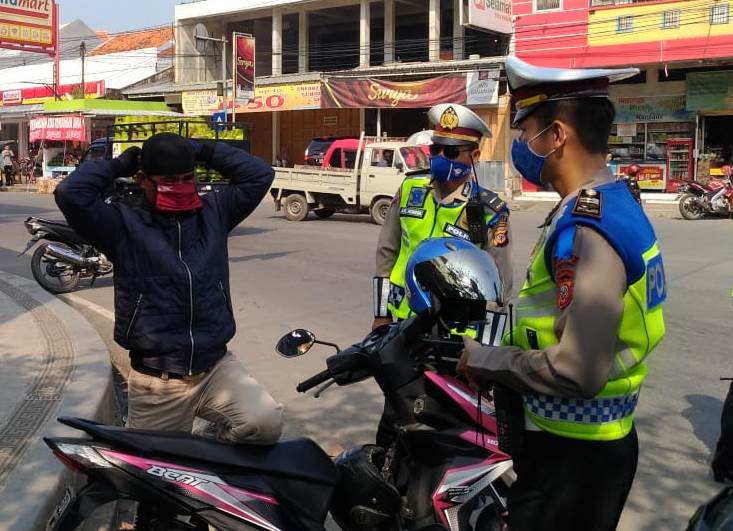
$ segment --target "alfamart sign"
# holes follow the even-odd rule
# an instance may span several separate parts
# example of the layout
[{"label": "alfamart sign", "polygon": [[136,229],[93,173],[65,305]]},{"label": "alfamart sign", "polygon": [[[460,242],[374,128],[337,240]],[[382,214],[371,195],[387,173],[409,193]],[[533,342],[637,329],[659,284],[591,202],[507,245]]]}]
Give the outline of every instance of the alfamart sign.
[{"label": "alfamart sign", "polygon": [[0,42],[7,42],[22,45],[27,45],[45,47],[51,47],[54,43],[54,4],[52,0],[0,0]]}]

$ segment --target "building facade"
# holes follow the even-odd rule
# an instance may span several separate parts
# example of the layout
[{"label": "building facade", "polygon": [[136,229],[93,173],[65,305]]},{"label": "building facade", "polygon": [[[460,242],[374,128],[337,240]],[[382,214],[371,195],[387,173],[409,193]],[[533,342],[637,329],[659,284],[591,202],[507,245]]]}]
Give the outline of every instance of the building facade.
[{"label": "building facade", "polygon": [[733,162],[733,102],[728,92],[733,76],[733,15],[730,1],[719,0],[513,0],[516,55],[529,62],[544,66],[567,67],[596,67],[635,66],[641,69],[641,74],[611,88],[611,96],[617,106],[617,115],[610,140],[610,150],[615,159],[614,167],[619,174],[631,163],[641,164],[643,173],[642,186],[649,190],[674,191],[679,180],[694,178],[703,180],[721,174],[721,166]]},{"label": "building facade", "polygon": [[[303,164],[305,149],[313,137],[332,136],[386,135],[404,138],[429,127],[425,112],[433,104],[445,101],[469,105],[490,124],[495,137],[482,146],[482,157],[503,165],[509,147],[506,87],[499,81],[502,61],[509,49],[511,30],[501,34],[480,26],[467,0],[325,0],[317,2],[300,0],[263,0],[254,4],[245,0],[218,1],[208,0],[176,6],[176,36],[175,83],[126,94],[129,98],[164,97],[167,102],[180,104],[184,112],[208,116],[223,107],[222,77],[232,80],[232,34],[240,31],[256,38],[256,88],[253,100],[234,109],[236,121],[250,123],[252,133],[251,146],[253,153],[274,163]],[[224,60],[220,43],[209,39],[226,39]],[[509,23],[510,1],[503,2]],[[205,43],[196,35],[210,37]]]}]

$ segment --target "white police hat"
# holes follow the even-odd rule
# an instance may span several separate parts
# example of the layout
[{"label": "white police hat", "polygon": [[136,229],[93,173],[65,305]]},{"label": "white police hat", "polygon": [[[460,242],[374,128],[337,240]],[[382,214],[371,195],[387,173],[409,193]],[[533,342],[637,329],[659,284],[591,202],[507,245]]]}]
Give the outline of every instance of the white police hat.
[{"label": "white police hat", "polygon": [[449,103],[435,105],[428,112],[428,117],[434,128],[432,138],[434,143],[446,145],[459,145],[471,143],[480,144],[482,138],[492,136],[488,125],[473,111],[462,105]]},{"label": "white police hat", "polygon": [[590,69],[571,69],[540,67],[532,65],[514,56],[508,56],[505,63],[508,82],[515,106],[517,112],[513,124],[518,124],[544,102],[551,101],[597,97],[608,97],[608,88],[610,83],[632,77],[641,71],[637,68],[607,69],[598,68]]}]

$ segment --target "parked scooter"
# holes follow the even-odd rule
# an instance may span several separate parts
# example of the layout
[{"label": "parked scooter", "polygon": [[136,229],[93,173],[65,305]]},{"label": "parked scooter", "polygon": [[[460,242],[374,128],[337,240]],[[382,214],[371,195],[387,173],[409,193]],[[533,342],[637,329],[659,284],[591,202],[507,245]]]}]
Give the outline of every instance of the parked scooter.
[{"label": "parked scooter", "polygon": [[[271,446],[235,445],[192,436],[106,426],[82,419],[60,418],[61,423],[86,432],[90,437],[44,439],[55,455],[68,467],[84,475],[88,483],[76,494],[68,492],[57,509],[50,530],[74,529],[103,504],[126,498],[138,502],[136,529],[192,529],[323,530],[328,511],[344,530],[406,530],[495,531],[503,529],[508,485],[513,481],[512,460],[498,449],[496,420],[492,400],[478,394],[453,376],[457,360],[440,353],[446,342],[430,335],[437,318],[414,317],[406,321],[377,328],[361,342],[341,351],[327,359],[326,369],[296,386],[300,393],[321,386],[316,395],[334,383],[343,386],[373,378],[396,413],[397,438],[388,449],[369,444],[345,451],[334,462],[309,438],[284,441]],[[318,340],[307,330],[296,330],[281,338],[277,350],[287,358],[305,354]]]},{"label": "parked scooter", "polygon": [[75,289],[82,278],[90,278],[93,283],[97,277],[113,273],[113,265],[103,254],[78,234],[63,221],[53,221],[35,217],[28,217],[24,223],[31,237],[21,255],[26,254],[39,240],[47,240],[37,247],[31,258],[31,271],[36,281],[45,289],[54,294],[66,293]]},{"label": "parked scooter", "polygon": [[733,185],[731,181],[731,166],[723,166],[723,177],[713,179],[706,185],[693,181],[685,181],[678,188],[679,211],[683,218],[690,220],[697,220],[709,215],[729,216],[733,202]]}]

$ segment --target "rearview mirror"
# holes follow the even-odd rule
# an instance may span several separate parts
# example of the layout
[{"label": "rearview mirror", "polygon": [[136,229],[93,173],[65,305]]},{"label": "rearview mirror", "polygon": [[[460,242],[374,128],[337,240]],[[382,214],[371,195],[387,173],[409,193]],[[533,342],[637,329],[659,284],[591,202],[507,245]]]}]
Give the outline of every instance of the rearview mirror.
[{"label": "rearview mirror", "polygon": [[395,162],[395,168],[399,171],[397,172],[402,172],[404,169],[404,164],[401,162],[397,162],[396,164]]},{"label": "rearview mirror", "polygon": [[287,358],[297,357],[306,354],[316,341],[315,335],[310,331],[303,329],[296,329],[285,335],[278,341],[276,349],[279,354]]}]

